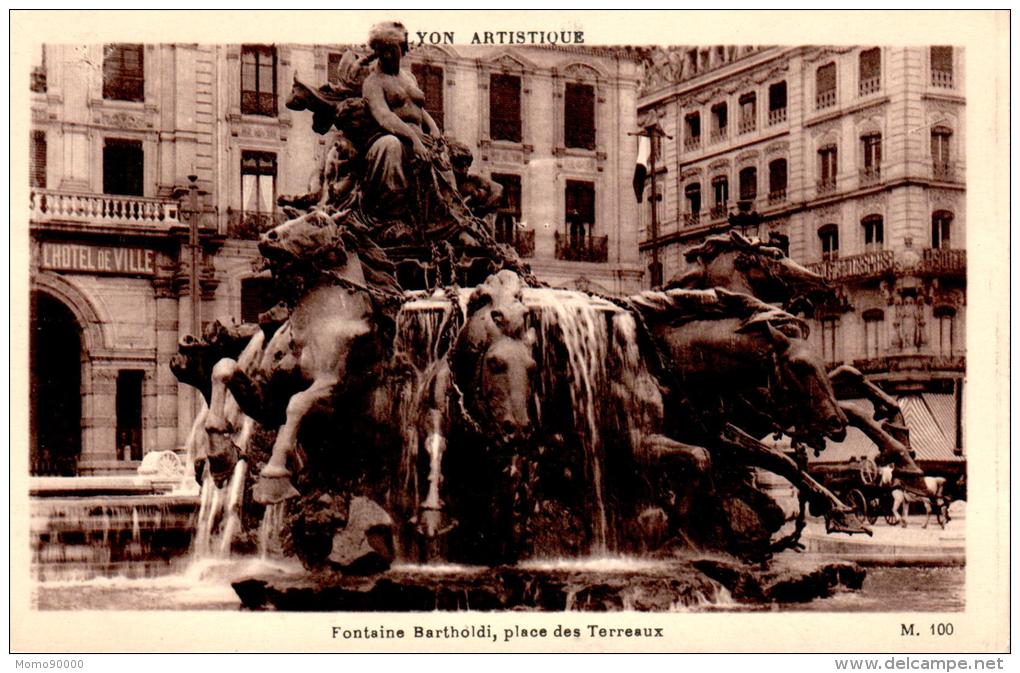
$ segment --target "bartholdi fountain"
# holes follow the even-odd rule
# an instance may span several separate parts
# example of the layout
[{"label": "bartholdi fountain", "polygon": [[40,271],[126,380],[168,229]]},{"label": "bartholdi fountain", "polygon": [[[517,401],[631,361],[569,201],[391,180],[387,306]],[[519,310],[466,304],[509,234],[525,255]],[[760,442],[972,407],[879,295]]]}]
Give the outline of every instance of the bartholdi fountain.
[{"label": "bartholdi fountain", "polygon": [[[842,586],[859,589],[864,572],[849,563],[797,569],[768,565],[781,550],[796,549],[807,511],[826,518],[829,531],[870,533],[858,515],[805,473],[806,451],[843,438],[848,422],[866,432],[905,479],[920,473],[888,424],[898,413],[894,403],[848,367],[837,374],[875,405],[871,415],[838,400],[821,361],[808,346],[808,325],[781,306],[801,305],[827,290],[821,278],[786,258],[779,249],[735,234],[713,237],[687,254],[698,268],[657,290],[621,299],[543,287],[509,247],[496,243],[482,218],[499,201],[500,187],[465,170],[471,159],[463,146],[444,138],[422,105],[422,93],[400,65],[407,34],[399,23],[374,27],[368,52],[347,52],[339,65],[340,82],[315,89],[295,79],[287,107],[312,112],[314,130],[331,138],[318,181],[307,194],[279,198],[290,220],[263,234],[258,245],[281,302],[255,325],[212,325],[203,336],[184,339],[172,366],[179,379],[201,390],[209,409],[197,419],[190,446],[202,492],[198,546],[228,549],[255,528],[260,549],[298,556],[307,570],[301,577],[251,577],[233,584],[244,605],[252,608],[382,610],[475,609],[664,609],[718,599],[724,588],[738,599],[761,601],[811,598]],[[755,482],[755,468],[779,474],[799,489],[801,510],[792,520]],[[788,436],[792,451],[770,449],[761,438]]]}]

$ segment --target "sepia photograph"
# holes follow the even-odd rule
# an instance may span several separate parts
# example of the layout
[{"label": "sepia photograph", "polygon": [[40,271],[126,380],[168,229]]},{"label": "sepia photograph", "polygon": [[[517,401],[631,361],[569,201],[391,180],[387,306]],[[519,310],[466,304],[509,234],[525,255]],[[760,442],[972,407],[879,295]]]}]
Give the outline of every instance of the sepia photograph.
[{"label": "sepia photograph", "polygon": [[[74,31],[22,35],[25,91],[12,74],[11,106],[26,118],[27,154],[11,188],[27,189],[28,211],[12,210],[12,256],[24,256],[25,439],[12,441],[13,506],[12,570],[26,575],[27,612],[37,620],[198,611],[213,621],[232,613],[331,613],[315,627],[323,645],[471,651],[503,643],[527,648],[536,632],[486,616],[602,613],[601,619],[533,623],[572,626],[547,648],[648,647],[673,620],[724,614],[749,620],[822,613],[836,625],[853,613],[897,616],[882,636],[920,636],[900,648],[953,648],[953,620],[992,606],[972,604],[975,525],[988,526],[986,563],[1000,557],[1009,514],[983,501],[968,508],[968,475],[1008,485],[1008,448],[1001,434],[975,442],[970,412],[1003,414],[1009,340],[986,343],[969,314],[968,243],[993,230],[967,200],[976,162],[968,140],[977,49],[940,31],[849,42],[830,31],[809,42],[736,31],[650,33],[614,40],[611,26],[542,11],[485,23],[449,12],[332,13],[340,41],[311,41],[292,29],[227,30],[163,40],[150,28],[162,16],[186,24],[188,13],[136,14],[148,29],[131,33],[129,13],[108,41],[73,39]],[[968,339],[1005,357],[987,379],[970,376]],[[111,634],[99,651],[133,648]],[[987,11],[973,16],[990,26],[1009,17]],[[904,613],[938,613],[929,625]],[[289,26],[316,20],[294,12]]]}]

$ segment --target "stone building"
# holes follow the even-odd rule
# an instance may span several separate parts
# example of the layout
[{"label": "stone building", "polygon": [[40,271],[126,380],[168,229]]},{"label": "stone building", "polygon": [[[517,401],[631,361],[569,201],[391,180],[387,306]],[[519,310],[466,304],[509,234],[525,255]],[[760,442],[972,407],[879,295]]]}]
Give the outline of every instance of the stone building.
[{"label": "stone building", "polygon": [[[640,249],[646,269],[658,258],[665,279],[688,268],[682,252],[708,235],[735,228],[766,239],[772,231],[787,237],[790,256],[823,274],[838,287],[838,300],[814,308],[811,338],[829,366],[851,363],[899,399],[922,467],[931,471],[961,472],[965,360],[966,260],[964,53],[952,47],[747,47],[713,46],[655,50],[647,59],[638,115],[642,125],[657,123],[673,138],[661,141],[656,169],[658,232],[652,240],[650,202],[643,205]],[[845,460],[874,451],[870,444],[854,430],[847,441],[826,451],[822,460]]]},{"label": "stone building", "polygon": [[[257,234],[282,219],[275,206],[277,195],[305,192],[329,141],[311,130],[311,114],[290,112],[284,105],[294,76],[317,87],[333,76],[344,47],[320,45],[101,44],[40,46],[31,79],[31,288],[32,472],[38,474],[86,474],[133,470],[146,451],[180,449],[200,403],[190,388],[178,385],[167,366],[181,336],[198,331],[194,322],[253,320],[272,300],[266,292],[267,279],[255,269]],[[426,106],[446,132],[474,150],[474,171],[502,182],[507,199],[492,221],[497,237],[515,246],[549,285],[620,294],[639,289],[642,277],[637,246],[637,212],[630,186],[635,154],[638,63],[608,51],[581,47],[442,47],[413,48],[406,60],[426,94]],[[191,258],[195,254],[200,303],[191,304]],[[193,216],[201,234],[194,248],[188,236]]]}]

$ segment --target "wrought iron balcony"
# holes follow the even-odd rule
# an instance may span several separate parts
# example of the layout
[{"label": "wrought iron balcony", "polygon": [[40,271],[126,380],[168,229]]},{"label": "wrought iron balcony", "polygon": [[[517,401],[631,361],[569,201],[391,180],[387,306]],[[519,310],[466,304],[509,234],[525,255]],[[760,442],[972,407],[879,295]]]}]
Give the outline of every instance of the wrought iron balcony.
[{"label": "wrought iron balcony", "polygon": [[953,71],[932,70],[932,85],[936,87],[945,88],[953,88],[954,84]]},{"label": "wrought iron balcony", "polygon": [[739,133],[742,134],[752,132],[756,129],[756,119],[753,117],[741,119],[739,126]]},{"label": "wrought iron balcony", "polygon": [[932,176],[934,180],[945,182],[956,182],[955,168],[954,164],[950,162],[934,162],[932,166]]},{"label": "wrought iron balcony", "polygon": [[860,184],[862,187],[876,184],[881,181],[881,171],[879,165],[861,168],[859,174],[860,180]]},{"label": "wrought iron balcony", "polygon": [[817,181],[817,190],[818,194],[825,194],[833,192],[836,190],[836,182],[835,178],[831,178],[827,179],[821,179]]},{"label": "wrought iron balcony", "polygon": [[701,219],[700,215],[701,215],[700,211],[698,212],[690,212],[685,215],[685,226],[695,226],[699,224]]},{"label": "wrought iron balcony", "polygon": [[965,371],[966,363],[964,356],[905,354],[853,360],[853,366],[865,374],[873,374],[906,371],[954,371],[961,372]]},{"label": "wrought iron balcony", "polygon": [[573,237],[556,231],[555,236],[555,256],[557,260],[570,261],[604,263],[608,261],[608,236],[591,236]]},{"label": "wrought iron balcony", "polygon": [[287,217],[281,212],[258,212],[230,210],[228,214],[228,236],[231,238],[247,240],[257,240],[261,234],[286,221]]},{"label": "wrought iron balcony", "polygon": [[895,260],[893,251],[882,251],[839,258],[807,265],[809,269],[830,280],[834,281],[839,280],[860,279],[880,276],[893,271],[895,266]]},{"label": "wrought iron balcony", "polygon": [[820,110],[834,106],[836,103],[836,90],[832,90],[821,93],[816,96],[816,109]]},{"label": "wrought iron balcony", "polygon": [[768,114],[768,123],[770,126],[785,122],[787,118],[787,108],[783,107],[775,110],[770,110]]},{"label": "wrought iron balcony", "polygon": [[881,81],[880,77],[872,77],[860,81],[859,87],[859,95],[863,96],[866,95],[877,92],[881,86]]},{"label": "wrought iron balcony", "polygon": [[770,191],[768,195],[768,202],[770,205],[785,202],[787,198],[787,191],[784,187],[783,189],[779,189]]},{"label": "wrought iron balcony", "polygon": [[966,250],[962,249],[925,249],[922,254],[922,272],[933,275],[964,275],[966,271]]},{"label": "wrought iron balcony", "polygon": [[111,225],[154,228],[169,227],[178,224],[178,201],[129,196],[73,193],[42,189],[33,189],[31,193],[31,220],[37,223],[55,223],[60,222],[99,225]]},{"label": "wrought iron balcony", "polygon": [[495,237],[498,242],[512,246],[522,258],[530,258],[534,256],[535,244],[535,229],[521,229],[516,227],[507,229],[496,228]]},{"label": "wrought iron balcony", "polygon": [[701,135],[695,136],[689,136],[685,138],[684,143],[684,149],[689,151],[693,151],[699,149],[701,144]]},{"label": "wrought iron balcony", "polygon": [[728,202],[722,202],[724,203],[717,204],[711,208],[710,213],[711,219],[725,219],[728,215]]}]

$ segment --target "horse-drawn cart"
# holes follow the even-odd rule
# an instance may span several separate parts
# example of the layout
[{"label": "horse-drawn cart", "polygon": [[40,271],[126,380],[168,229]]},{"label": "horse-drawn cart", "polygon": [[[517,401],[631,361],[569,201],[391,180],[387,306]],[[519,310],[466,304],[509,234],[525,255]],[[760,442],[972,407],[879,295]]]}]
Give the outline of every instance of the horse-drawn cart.
[{"label": "horse-drawn cart", "polygon": [[843,463],[825,463],[812,465],[809,469],[809,473],[812,477],[831,491],[846,504],[852,507],[858,516],[873,525],[881,515],[889,525],[894,525],[897,521],[893,511],[893,486],[882,486],[880,469],[870,457]]}]

